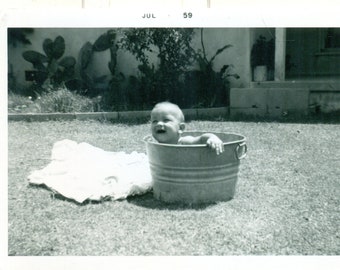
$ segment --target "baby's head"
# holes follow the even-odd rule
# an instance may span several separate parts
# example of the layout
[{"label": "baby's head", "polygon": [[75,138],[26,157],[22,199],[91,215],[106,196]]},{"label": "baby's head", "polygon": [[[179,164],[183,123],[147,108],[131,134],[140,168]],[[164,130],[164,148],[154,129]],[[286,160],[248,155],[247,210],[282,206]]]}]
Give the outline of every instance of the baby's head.
[{"label": "baby's head", "polygon": [[185,128],[184,117],[183,113],[180,108],[176,105],[172,103],[168,102],[162,102],[157,104],[156,104],[151,113],[151,129],[153,137],[160,143],[177,144],[182,132]]}]

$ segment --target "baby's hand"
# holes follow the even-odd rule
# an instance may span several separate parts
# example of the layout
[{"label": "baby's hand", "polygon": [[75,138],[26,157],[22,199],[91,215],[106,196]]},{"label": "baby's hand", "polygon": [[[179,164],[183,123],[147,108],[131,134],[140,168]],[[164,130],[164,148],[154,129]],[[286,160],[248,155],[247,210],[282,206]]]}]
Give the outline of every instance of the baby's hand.
[{"label": "baby's hand", "polygon": [[213,135],[212,134],[208,140],[207,140],[206,144],[213,150],[215,150],[217,155],[218,155],[224,152],[224,147],[223,143],[217,136]]}]

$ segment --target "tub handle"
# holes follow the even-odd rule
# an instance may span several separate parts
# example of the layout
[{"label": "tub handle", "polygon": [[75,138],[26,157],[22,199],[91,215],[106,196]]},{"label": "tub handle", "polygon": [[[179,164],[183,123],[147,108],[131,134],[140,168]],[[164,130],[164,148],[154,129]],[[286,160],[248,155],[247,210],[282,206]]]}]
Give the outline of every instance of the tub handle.
[{"label": "tub handle", "polygon": [[[237,159],[240,160],[246,157],[247,153],[247,147],[246,142],[241,142],[243,143],[239,143],[235,149],[235,154]],[[245,148],[241,151],[239,151],[241,147]],[[241,152],[241,156],[240,154]]]}]

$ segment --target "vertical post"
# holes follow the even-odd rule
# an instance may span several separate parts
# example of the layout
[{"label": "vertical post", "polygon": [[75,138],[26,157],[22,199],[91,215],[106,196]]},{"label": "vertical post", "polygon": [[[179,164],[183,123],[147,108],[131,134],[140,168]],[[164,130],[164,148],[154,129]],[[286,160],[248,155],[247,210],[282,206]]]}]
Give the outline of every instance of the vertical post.
[{"label": "vertical post", "polygon": [[251,53],[252,47],[254,43],[255,39],[255,33],[256,29],[254,28],[247,28],[247,34],[245,35],[246,41],[244,41],[246,45],[245,54],[245,58],[246,64],[245,62],[246,72],[245,76],[246,82],[246,84],[250,87],[251,87],[251,83],[253,80],[253,70],[251,64]]},{"label": "vertical post", "polygon": [[275,31],[275,63],[274,80],[277,81],[284,81],[285,79],[285,68],[286,48],[286,29],[284,28],[276,28]]},{"label": "vertical post", "polygon": [[248,85],[249,88],[252,81],[253,73],[251,65],[251,51],[253,43],[254,37],[254,29],[248,28],[247,28],[243,30],[245,31],[244,38],[245,49],[244,60],[244,65],[245,69],[244,80],[245,85]]}]

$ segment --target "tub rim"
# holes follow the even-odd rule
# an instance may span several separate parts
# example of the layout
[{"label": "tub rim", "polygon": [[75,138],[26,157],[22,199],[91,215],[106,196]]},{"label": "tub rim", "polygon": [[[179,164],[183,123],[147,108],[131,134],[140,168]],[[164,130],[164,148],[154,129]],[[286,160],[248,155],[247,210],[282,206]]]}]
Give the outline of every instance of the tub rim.
[{"label": "tub rim", "polygon": [[[152,135],[153,134],[150,134],[143,137],[143,142],[147,144],[151,144],[161,146],[167,147],[182,148],[205,148],[207,144],[194,144],[190,145],[176,144],[172,144],[160,143],[155,140]],[[244,139],[237,140],[230,142],[223,142],[223,145],[229,145],[236,144],[245,143],[247,140],[245,136],[237,133],[224,132],[208,131],[210,132],[193,130],[187,130],[189,131],[184,131],[183,134],[188,133],[200,133],[205,134],[203,133],[222,134],[230,134],[242,137]],[[148,138],[150,138],[153,140],[148,140]]]}]

